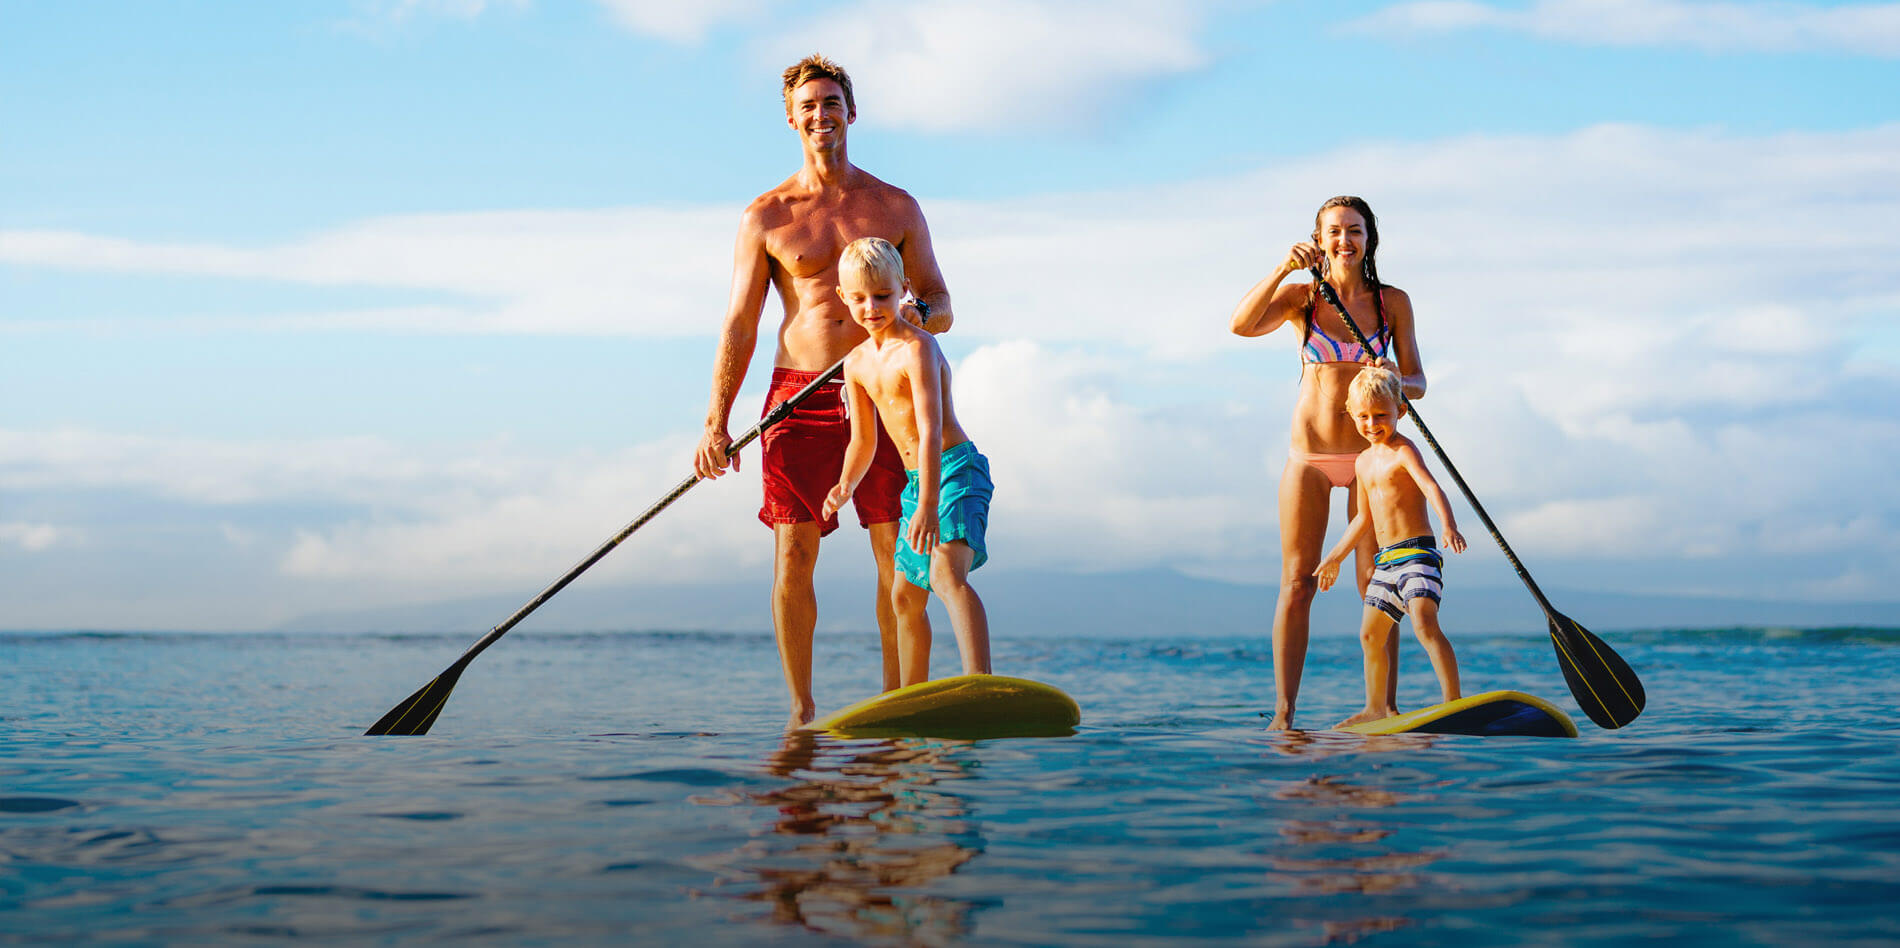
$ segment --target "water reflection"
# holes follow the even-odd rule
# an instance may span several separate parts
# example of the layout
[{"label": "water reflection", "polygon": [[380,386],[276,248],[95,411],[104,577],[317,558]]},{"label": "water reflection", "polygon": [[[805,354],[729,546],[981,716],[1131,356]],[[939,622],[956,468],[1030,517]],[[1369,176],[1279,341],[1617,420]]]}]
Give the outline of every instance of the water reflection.
[{"label": "water reflection", "polygon": [[[1291,875],[1297,892],[1312,895],[1383,895],[1427,886],[1428,877],[1417,871],[1445,857],[1442,851],[1406,851],[1391,844],[1396,829],[1379,821],[1380,811],[1430,800],[1426,794],[1398,792],[1364,783],[1365,754],[1429,748],[1437,737],[1418,734],[1368,736],[1281,731],[1270,739],[1269,747],[1275,754],[1323,759],[1342,757],[1343,773],[1314,773],[1300,780],[1271,784],[1269,794],[1284,817],[1278,832],[1289,843],[1285,850],[1266,854],[1265,861],[1274,872]],[[1351,943],[1367,936],[1416,925],[1416,920],[1400,916],[1383,915],[1354,918],[1318,919],[1330,943]]]},{"label": "water reflection", "polygon": [[792,781],[768,791],[698,800],[705,804],[758,806],[773,812],[769,826],[757,840],[701,866],[719,875],[718,895],[766,904],[766,920],[825,934],[932,944],[954,941],[968,934],[974,902],[925,893],[927,887],[975,858],[985,845],[965,802],[939,785],[972,776],[972,762],[959,756],[968,743],[910,738],[851,742],[797,731],[764,761],[766,771]]}]

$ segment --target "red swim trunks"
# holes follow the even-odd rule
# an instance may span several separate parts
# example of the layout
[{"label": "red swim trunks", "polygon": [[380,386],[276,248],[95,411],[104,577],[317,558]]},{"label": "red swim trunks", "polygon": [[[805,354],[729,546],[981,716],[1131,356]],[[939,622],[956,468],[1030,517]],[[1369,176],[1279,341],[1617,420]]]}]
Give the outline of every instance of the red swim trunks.
[{"label": "red swim trunks", "polygon": [[[839,480],[850,433],[842,380],[822,386],[802,403],[786,419],[767,429],[760,438],[763,453],[762,474],[764,501],[758,517],[766,524],[817,522],[826,497]],[[852,498],[863,526],[899,521],[906,476],[900,454],[879,423],[877,427],[878,445],[872,464]],[[775,368],[762,416],[775,405],[799,391],[822,373]],[[821,537],[839,527],[836,515],[821,523]]]}]

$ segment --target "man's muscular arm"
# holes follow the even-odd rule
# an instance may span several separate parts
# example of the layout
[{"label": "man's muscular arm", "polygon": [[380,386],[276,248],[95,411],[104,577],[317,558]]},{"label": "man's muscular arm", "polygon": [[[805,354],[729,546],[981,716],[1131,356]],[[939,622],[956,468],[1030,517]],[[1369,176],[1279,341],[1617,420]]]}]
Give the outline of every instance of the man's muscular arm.
[{"label": "man's muscular arm", "polygon": [[934,334],[940,334],[949,330],[954,322],[950,296],[935,258],[928,227],[920,206],[906,193],[903,197],[908,224],[904,229],[900,251],[913,294],[929,308],[929,317],[922,327]]},{"label": "man's muscular arm", "polygon": [[[713,374],[711,396],[703,436],[695,452],[694,467],[700,477],[716,478],[728,465],[726,451],[731,444],[728,417],[755,348],[765,298],[770,286],[771,261],[763,239],[763,230],[756,205],[743,216],[735,245],[733,274],[728,308],[722,325]],[[737,456],[729,458],[732,468],[738,470],[739,460]]]}]

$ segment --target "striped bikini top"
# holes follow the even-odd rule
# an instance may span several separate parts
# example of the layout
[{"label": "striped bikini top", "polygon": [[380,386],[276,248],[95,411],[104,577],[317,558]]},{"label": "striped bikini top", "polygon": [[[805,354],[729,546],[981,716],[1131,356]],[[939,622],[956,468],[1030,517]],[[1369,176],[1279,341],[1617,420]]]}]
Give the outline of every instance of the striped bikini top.
[{"label": "striped bikini top", "polygon": [[1370,354],[1355,339],[1335,340],[1316,324],[1314,301],[1310,300],[1306,311],[1306,334],[1300,356],[1302,363],[1307,364],[1339,362],[1360,362],[1387,357],[1392,345],[1392,333],[1384,318],[1383,309],[1383,287],[1375,287],[1375,306],[1378,322],[1377,329],[1367,337],[1372,346]]}]

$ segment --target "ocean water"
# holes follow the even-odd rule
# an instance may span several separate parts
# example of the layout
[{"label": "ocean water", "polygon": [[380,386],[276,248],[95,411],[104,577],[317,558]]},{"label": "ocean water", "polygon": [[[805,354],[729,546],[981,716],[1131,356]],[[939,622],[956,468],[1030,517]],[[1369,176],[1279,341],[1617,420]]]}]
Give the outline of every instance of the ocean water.
[{"label": "ocean water", "polygon": [[[521,629],[473,663],[431,736],[364,738],[359,731],[461,654],[470,635],[0,635],[0,942],[63,944],[264,944],[304,939],[361,944],[1317,944],[1606,945],[1648,940],[1707,945],[1892,944],[1900,940],[1900,761],[1894,753],[1900,686],[1900,632],[1868,630],[1602,633],[1645,678],[1650,709],[1628,729],[1606,733],[1576,712],[1543,636],[1456,639],[1468,690],[1530,690],[1568,709],[1584,731],[1579,740],[1267,733],[1271,667],[1265,640],[999,639],[996,670],[1061,685],[1082,704],[1084,724],[1073,737],[973,742],[786,738],[776,659],[768,635],[539,633]],[[1308,665],[1301,724],[1323,727],[1359,706],[1356,641],[1318,638]],[[817,682],[825,709],[868,695],[876,684],[876,646],[866,636],[821,639]],[[1436,688],[1415,642],[1403,653],[1402,706],[1430,704]],[[940,674],[955,667],[947,642],[935,654]]]}]

